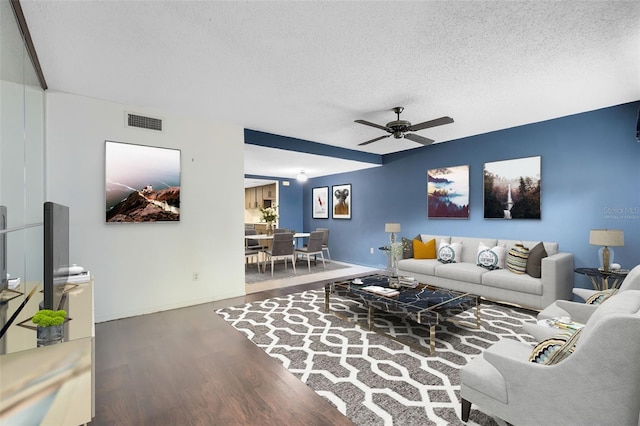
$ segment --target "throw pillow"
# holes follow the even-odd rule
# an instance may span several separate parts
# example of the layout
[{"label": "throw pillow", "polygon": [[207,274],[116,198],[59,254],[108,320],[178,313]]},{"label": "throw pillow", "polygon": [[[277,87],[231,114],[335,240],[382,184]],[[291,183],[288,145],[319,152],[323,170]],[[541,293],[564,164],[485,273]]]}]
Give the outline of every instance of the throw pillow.
[{"label": "throw pillow", "polygon": [[535,278],[541,278],[541,263],[543,258],[547,257],[547,253],[542,242],[539,242],[529,251],[529,255],[527,259],[526,269],[526,273]]},{"label": "throw pillow", "polygon": [[462,248],[462,243],[457,243],[449,244],[441,241],[441,245],[438,251],[438,260],[442,263],[454,263],[458,262],[461,258]]},{"label": "throw pillow", "polygon": [[606,290],[598,292],[594,294],[587,299],[585,303],[587,304],[594,305],[598,305],[602,303],[606,300],[613,295],[617,293],[617,289],[608,289],[610,290]]},{"label": "throw pillow", "polygon": [[[414,257],[413,241],[403,237],[402,239],[403,249],[403,254],[402,258],[405,259]],[[421,241],[421,238],[419,234],[413,239],[416,240]]]},{"label": "throw pillow", "polygon": [[497,246],[490,248],[484,244],[485,243],[480,242],[478,250],[477,259],[477,265],[490,270],[500,269],[505,267],[505,262],[506,250],[504,246]]},{"label": "throw pillow", "polygon": [[537,344],[529,357],[529,361],[532,362],[547,365],[551,365],[559,363],[573,353],[582,328],[572,333],[570,332],[562,332],[552,338],[546,339]]},{"label": "throw pillow", "polygon": [[418,239],[413,239],[413,250],[415,259],[436,259],[436,248],[435,239],[432,239],[425,243]]},{"label": "throw pillow", "polygon": [[528,248],[524,247],[522,243],[517,243],[510,249],[506,257],[506,266],[508,270],[517,274],[525,274],[529,250]]}]

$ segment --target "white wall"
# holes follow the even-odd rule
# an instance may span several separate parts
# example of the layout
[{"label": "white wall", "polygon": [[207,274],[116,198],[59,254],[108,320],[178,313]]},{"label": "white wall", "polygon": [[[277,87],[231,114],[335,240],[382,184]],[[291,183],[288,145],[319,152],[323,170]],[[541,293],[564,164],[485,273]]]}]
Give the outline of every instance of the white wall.
[{"label": "white wall", "polygon": [[[46,144],[46,199],[70,206],[71,236],[70,261],[90,270],[95,279],[95,315],[98,322],[224,299],[244,294],[243,221],[244,189],[243,129],[163,112],[49,91],[46,96],[47,113]],[[181,219],[179,223],[105,224],[104,173],[105,140],[181,149]],[[124,111],[163,118],[164,133],[125,128]],[[199,281],[193,281],[193,272],[199,273]]]}]

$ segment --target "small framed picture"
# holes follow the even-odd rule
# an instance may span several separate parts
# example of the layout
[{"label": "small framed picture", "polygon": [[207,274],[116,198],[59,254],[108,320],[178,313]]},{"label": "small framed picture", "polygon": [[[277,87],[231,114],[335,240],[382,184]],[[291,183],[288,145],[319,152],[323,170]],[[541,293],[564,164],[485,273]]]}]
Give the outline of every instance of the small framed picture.
[{"label": "small framed picture", "polygon": [[332,186],[333,202],[332,219],[351,219],[351,207],[352,195],[351,184],[345,184],[341,185],[336,185]]},{"label": "small framed picture", "polygon": [[329,215],[329,187],[317,187],[312,189],[312,215],[313,219],[328,219]]}]

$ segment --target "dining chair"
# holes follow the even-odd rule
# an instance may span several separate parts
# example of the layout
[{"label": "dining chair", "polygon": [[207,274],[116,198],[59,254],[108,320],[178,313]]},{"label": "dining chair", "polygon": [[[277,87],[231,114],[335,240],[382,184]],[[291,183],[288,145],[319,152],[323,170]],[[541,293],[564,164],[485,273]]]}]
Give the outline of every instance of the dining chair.
[{"label": "dining chair", "polygon": [[[259,254],[263,251],[264,247],[260,243],[258,240],[245,238],[245,267],[255,256],[255,262],[257,266],[260,272],[259,259]],[[257,235],[257,231],[254,229],[245,228],[245,235]]]},{"label": "dining chair", "polygon": [[323,267],[326,269],[325,259],[323,253],[323,247],[324,231],[315,231],[310,233],[308,245],[302,247],[295,250],[296,259],[298,255],[306,256],[309,272],[311,272],[310,265],[310,259],[313,254],[314,257],[314,263],[317,258],[317,255],[320,255],[323,263]]},{"label": "dining chair", "polygon": [[327,252],[327,257],[329,261],[331,260],[330,255],[328,244],[329,236],[329,229],[327,228],[317,228],[316,231],[321,231],[324,233],[323,237],[323,241],[322,245],[323,245],[322,249]]},{"label": "dining chair", "polygon": [[264,271],[266,272],[266,263],[269,259],[271,262],[271,274],[273,277],[274,263],[275,260],[284,260],[285,269],[287,269],[287,259],[291,260],[293,266],[294,274],[296,274],[294,249],[293,242],[293,234],[287,232],[274,234],[271,248],[264,251],[265,255],[263,266]]},{"label": "dining chair", "polygon": [[274,230],[274,234],[281,233],[286,233],[290,231],[286,228],[275,228]]}]

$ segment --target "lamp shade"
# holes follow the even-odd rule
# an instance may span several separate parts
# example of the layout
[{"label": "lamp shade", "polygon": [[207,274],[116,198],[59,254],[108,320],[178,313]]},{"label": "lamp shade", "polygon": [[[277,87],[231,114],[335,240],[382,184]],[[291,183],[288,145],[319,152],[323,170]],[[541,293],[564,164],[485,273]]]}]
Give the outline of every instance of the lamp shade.
[{"label": "lamp shade", "polygon": [[396,233],[401,231],[401,227],[400,223],[385,223],[385,232],[390,233]]},{"label": "lamp shade", "polygon": [[593,245],[602,246],[624,246],[624,236],[622,230],[598,229],[593,229],[590,231],[589,244]]}]

